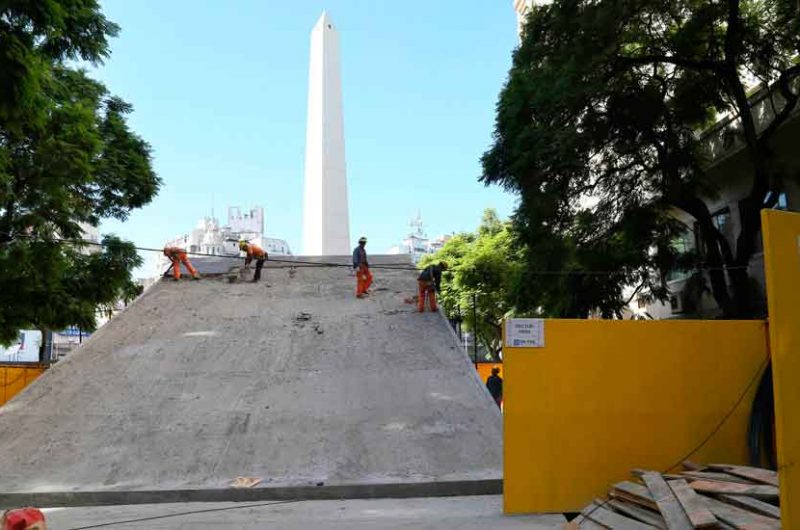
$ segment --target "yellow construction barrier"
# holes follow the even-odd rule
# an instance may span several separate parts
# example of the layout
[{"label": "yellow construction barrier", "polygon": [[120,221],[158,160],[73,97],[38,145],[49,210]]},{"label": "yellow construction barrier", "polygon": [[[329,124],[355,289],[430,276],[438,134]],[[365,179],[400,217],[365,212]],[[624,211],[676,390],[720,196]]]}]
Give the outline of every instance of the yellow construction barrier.
[{"label": "yellow construction barrier", "polygon": [[0,405],[4,404],[20,392],[42,374],[45,370],[47,366],[36,364],[0,364]]},{"label": "yellow construction barrier", "polygon": [[504,356],[504,446],[504,506],[506,513],[578,511],[609,489],[610,484],[630,478],[631,469],[638,467],[666,471],[690,454],[699,462],[747,463],[746,432],[752,399],[767,360],[767,329],[764,321],[650,321],[544,320],[540,347],[507,347],[515,342],[506,337]]},{"label": "yellow construction barrier", "polygon": [[790,529],[800,528],[800,470],[797,466],[800,461],[800,215],[765,209],[762,213],[762,223],[764,239],[765,267],[767,282],[775,407],[776,441],[780,478],[782,527]]}]

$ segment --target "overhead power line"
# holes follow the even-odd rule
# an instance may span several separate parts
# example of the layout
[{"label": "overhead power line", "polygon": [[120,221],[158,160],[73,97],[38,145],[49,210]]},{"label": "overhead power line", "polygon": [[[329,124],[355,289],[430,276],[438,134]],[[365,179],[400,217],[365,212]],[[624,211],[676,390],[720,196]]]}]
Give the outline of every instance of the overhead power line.
[{"label": "overhead power line", "polygon": [[[622,270],[563,270],[544,270],[526,271],[526,274],[542,276],[611,276],[621,274]],[[329,267],[352,268],[351,263],[346,263],[314,260],[314,261],[297,258],[287,259],[268,257],[268,262],[279,263],[284,263],[288,266]],[[55,237],[41,241],[78,245],[105,247],[106,243],[89,240],[60,238]],[[724,266],[720,267],[706,267],[680,270],[686,272],[697,272],[728,271],[748,269],[748,266]],[[418,271],[418,267],[411,265],[387,265],[375,264],[370,266],[371,269],[401,270]],[[187,255],[192,256],[234,260],[241,260],[242,256],[223,255],[186,251]],[[135,249],[142,252],[151,252],[162,253],[164,248],[156,248],[134,245]],[[37,239],[33,236],[24,235],[18,235],[19,238]]]}]

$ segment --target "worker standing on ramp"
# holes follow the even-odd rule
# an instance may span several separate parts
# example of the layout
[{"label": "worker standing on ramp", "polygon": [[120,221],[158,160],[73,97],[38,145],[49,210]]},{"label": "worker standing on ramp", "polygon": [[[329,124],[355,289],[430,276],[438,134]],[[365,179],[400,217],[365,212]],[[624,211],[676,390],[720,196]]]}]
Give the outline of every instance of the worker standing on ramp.
[{"label": "worker standing on ramp", "polygon": [[373,277],[369,269],[365,247],[367,241],[366,237],[361,237],[358,242],[358,246],[353,250],[353,267],[356,273],[357,282],[356,293],[356,298],[362,298],[366,295],[370,294],[368,290],[372,282]]},{"label": "worker standing on ramp", "polygon": [[239,250],[246,252],[245,263],[245,267],[248,267],[254,258],[256,261],[256,267],[252,282],[259,282],[261,275],[261,271],[265,262],[268,258],[268,254],[260,247],[254,244],[247,243],[247,242],[243,240],[239,242]]},{"label": "worker standing on ramp", "polygon": [[436,293],[440,291],[442,272],[447,269],[447,264],[443,261],[437,264],[432,264],[428,266],[422,271],[418,277],[418,312],[424,312],[425,308],[425,300],[427,299],[431,313],[437,311]]},{"label": "worker standing on ramp", "polygon": [[179,281],[181,276],[180,265],[182,262],[194,280],[199,280],[199,274],[195,268],[191,264],[184,249],[179,247],[171,246],[166,246],[163,251],[164,255],[170,259],[172,263],[172,267],[173,277],[175,281]]}]

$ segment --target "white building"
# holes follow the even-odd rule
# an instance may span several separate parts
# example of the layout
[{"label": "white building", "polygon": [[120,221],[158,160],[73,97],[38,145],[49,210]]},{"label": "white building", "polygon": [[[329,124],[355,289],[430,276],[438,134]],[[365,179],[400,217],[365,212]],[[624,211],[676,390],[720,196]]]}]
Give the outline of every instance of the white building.
[{"label": "white building", "polygon": [[404,254],[410,255],[413,263],[417,264],[424,255],[434,253],[440,249],[452,236],[446,235],[431,239],[427,235],[424,230],[420,214],[418,212],[415,217],[411,219],[409,223],[411,230],[409,234],[402,240],[401,244],[391,247],[387,253],[391,255]]},{"label": "white building", "polygon": [[534,6],[547,4],[551,3],[551,0],[512,0],[513,5],[517,16],[517,29],[520,39],[526,16]]},{"label": "white building", "polygon": [[[229,207],[227,223],[221,226],[219,220],[214,217],[205,217],[199,220],[195,228],[190,232],[166,242],[164,246],[175,246],[183,248],[190,253],[206,254],[216,256],[239,256],[238,241],[244,240],[260,246],[271,255],[279,255],[288,256],[292,254],[288,243],[282,239],[268,237],[264,236],[264,212],[263,207],[257,206],[243,213],[240,207]],[[160,254],[157,268],[161,271],[168,269],[170,263],[168,258]]]},{"label": "white building", "polygon": [[329,16],[324,11],[312,30],[309,72],[308,107],[305,170],[303,249],[304,255],[349,255],[351,249],[345,155],[339,36]]}]

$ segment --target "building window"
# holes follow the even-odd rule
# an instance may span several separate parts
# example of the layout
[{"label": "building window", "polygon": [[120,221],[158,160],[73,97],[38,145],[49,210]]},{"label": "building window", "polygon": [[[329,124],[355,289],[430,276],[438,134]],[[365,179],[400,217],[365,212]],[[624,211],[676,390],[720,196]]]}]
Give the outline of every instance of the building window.
[{"label": "building window", "polygon": [[786,192],[781,192],[778,197],[777,203],[773,206],[773,209],[780,210],[784,210],[784,211],[788,210],[788,200]]},{"label": "building window", "polygon": [[726,207],[718,211],[712,215],[712,222],[722,235],[727,238],[731,229],[731,218],[730,209]]},{"label": "building window", "polygon": [[[672,247],[677,253],[682,255],[690,253],[694,251],[696,247],[696,240],[695,233],[688,229],[672,241]],[[679,268],[674,268],[667,273],[667,281],[677,281],[686,279],[690,274],[691,271]]]}]

